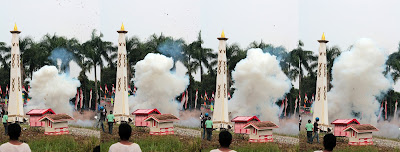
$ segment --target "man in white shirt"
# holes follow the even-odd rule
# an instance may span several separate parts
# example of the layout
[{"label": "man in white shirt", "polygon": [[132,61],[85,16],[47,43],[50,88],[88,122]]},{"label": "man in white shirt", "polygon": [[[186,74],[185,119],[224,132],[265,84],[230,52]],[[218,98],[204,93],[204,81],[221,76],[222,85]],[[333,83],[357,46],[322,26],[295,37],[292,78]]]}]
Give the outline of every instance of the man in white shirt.
[{"label": "man in white shirt", "polygon": [[229,147],[232,141],[232,134],[230,132],[226,131],[221,131],[219,135],[219,138],[220,148],[209,151],[212,152],[236,152],[236,151],[229,149]]},{"label": "man in white shirt", "polygon": [[109,151],[110,152],[141,152],[140,146],[138,144],[130,142],[129,141],[130,135],[131,137],[132,130],[130,125],[126,123],[121,123],[120,127],[119,125],[119,130],[120,142],[118,142],[110,146]]},{"label": "man in white shirt", "polygon": [[8,126],[8,134],[10,138],[9,142],[5,143],[0,146],[0,152],[31,152],[31,150],[28,144],[18,141],[19,136],[20,138],[21,132],[21,128],[19,124],[18,124],[15,123]]}]

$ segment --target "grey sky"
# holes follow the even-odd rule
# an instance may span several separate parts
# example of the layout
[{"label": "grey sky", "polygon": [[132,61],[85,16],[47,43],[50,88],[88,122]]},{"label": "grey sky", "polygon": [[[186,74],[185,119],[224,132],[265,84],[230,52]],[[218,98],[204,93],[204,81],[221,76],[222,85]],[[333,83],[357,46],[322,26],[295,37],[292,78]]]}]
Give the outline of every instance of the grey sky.
[{"label": "grey sky", "polygon": [[[60,35],[70,38],[74,37],[82,42],[89,39],[92,29],[96,29],[102,32],[105,40],[117,43],[117,31],[123,21],[128,37],[136,36],[145,41],[153,33],[158,34],[162,33],[175,38],[182,38],[189,43],[195,40],[201,29],[205,47],[216,50],[218,46],[218,38],[223,29],[229,39],[228,44],[237,43],[244,48],[252,41],[263,41],[277,46],[281,45],[290,50],[296,47],[297,40],[301,39],[305,44],[305,49],[316,51],[318,47],[317,39],[320,39],[322,32],[325,32],[330,46],[337,45],[343,50],[347,48],[359,38],[368,37],[376,41],[381,47],[389,52],[396,51],[400,40],[400,12],[398,8],[400,1],[392,0],[381,1],[363,0],[338,0],[334,1],[322,0],[286,0],[282,1],[270,0],[247,1],[227,0],[150,0],[146,1],[140,0],[122,0],[118,1],[100,0],[46,0],[34,1],[12,0],[2,0],[0,4],[0,41],[9,43],[11,39],[10,31],[15,21],[22,32],[21,36],[32,36],[35,40],[39,40],[47,33]],[[80,70],[76,65],[72,64],[71,76],[77,76]],[[178,73],[184,73],[181,64],[178,68]],[[94,74],[88,74],[90,79],[94,79]]]}]

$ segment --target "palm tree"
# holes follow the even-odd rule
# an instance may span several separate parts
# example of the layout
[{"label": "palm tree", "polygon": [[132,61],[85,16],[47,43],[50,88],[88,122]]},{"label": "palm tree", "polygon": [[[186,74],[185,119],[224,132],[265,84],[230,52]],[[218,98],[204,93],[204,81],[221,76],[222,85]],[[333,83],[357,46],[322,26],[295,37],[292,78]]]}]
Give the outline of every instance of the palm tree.
[{"label": "palm tree", "polygon": [[92,31],[91,39],[84,43],[82,47],[84,51],[83,53],[85,58],[89,60],[90,61],[85,61],[88,65],[93,66],[94,70],[95,78],[95,95],[94,100],[97,104],[98,91],[97,74],[97,66],[100,66],[100,72],[101,72],[105,64],[108,63],[106,64],[112,63],[112,58],[110,58],[109,54],[111,54],[113,49],[112,44],[111,42],[105,41],[102,40],[103,35],[101,32],[100,35],[96,35],[96,30]]},{"label": "palm tree", "polygon": [[398,82],[397,81],[400,77],[400,42],[399,44],[398,51],[391,54],[386,62],[387,68],[386,66],[385,74],[390,74],[394,82]]},{"label": "palm tree", "polygon": [[327,47],[327,69],[328,73],[327,78],[328,86],[328,90],[329,92],[332,86],[332,84],[330,83],[332,79],[332,69],[335,59],[340,56],[341,52],[339,48],[340,47],[335,46],[331,48]]},{"label": "palm tree", "polygon": [[209,48],[204,48],[202,47],[203,41],[201,37],[201,30],[198,35],[198,38],[194,43],[192,47],[193,54],[192,55],[193,60],[198,63],[198,67],[200,70],[201,78],[202,78],[204,73],[204,69],[202,68],[206,68],[210,73],[215,73],[214,69],[212,68],[215,67],[217,64],[217,59],[216,61],[217,55],[217,53],[213,53],[213,50]]},{"label": "palm tree", "polygon": [[227,45],[226,50],[227,62],[227,66],[228,72],[227,77],[228,79],[227,86],[229,90],[227,91],[230,91],[230,87],[233,83],[231,75],[231,73],[235,68],[237,63],[246,57],[246,54],[247,52],[240,48],[241,47],[237,44],[235,43],[231,45]]},{"label": "palm tree", "polygon": [[317,57],[313,55],[313,51],[304,50],[301,48],[305,45],[303,43],[300,39],[298,42],[298,47],[293,50],[288,54],[290,54],[291,70],[289,78],[293,78],[291,79],[295,81],[298,75],[299,81],[299,91],[302,92],[302,81],[305,69],[310,75],[311,76],[315,75],[315,71],[314,70],[317,65],[316,61]]}]

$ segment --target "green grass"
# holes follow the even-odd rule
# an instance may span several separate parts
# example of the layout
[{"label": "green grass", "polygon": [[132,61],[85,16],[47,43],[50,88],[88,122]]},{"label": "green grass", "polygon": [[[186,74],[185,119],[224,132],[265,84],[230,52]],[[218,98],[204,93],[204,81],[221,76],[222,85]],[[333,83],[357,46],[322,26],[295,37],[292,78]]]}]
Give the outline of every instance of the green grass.
[{"label": "green grass", "polygon": [[72,136],[66,135],[62,135],[60,136],[46,136],[39,139],[28,142],[29,145],[32,151],[43,152],[49,152],[53,151],[64,152],[68,152],[72,151],[77,152],[83,152],[92,151],[93,148],[99,143],[99,139],[94,137],[84,140],[80,141],[76,141],[74,137]]},{"label": "green grass", "polygon": [[[298,151],[298,144],[297,146],[293,146],[292,149],[282,149],[278,144],[274,143],[246,143],[248,144],[243,144],[239,146],[231,146],[230,148],[236,151],[241,152],[279,152],[283,151],[288,152],[293,152]],[[215,148],[210,148],[212,149],[206,149],[203,151],[209,151]]]},{"label": "green grass", "polygon": [[176,125],[173,126],[175,127],[182,128],[196,130],[201,131],[202,129],[203,128],[195,127],[191,127]]},{"label": "green grass", "polygon": [[[200,151],[200,146],[201,142],[199,138],[193,138],[190,140],[186,140],[186,142],[184,142],[180,141],[179,137],[172,135],[168,135],[166,136],[147,136],[147,137],[135,140],[135,144],[136,142],[140,147],[143,152],[149,151],[166,152],[174,151],[185,152],[189,152]],[[101,151],[108,151],[109,147],[113,144],[117,142],[119,142],[115,140],[111,140],[103,143],[101,143]]]}]

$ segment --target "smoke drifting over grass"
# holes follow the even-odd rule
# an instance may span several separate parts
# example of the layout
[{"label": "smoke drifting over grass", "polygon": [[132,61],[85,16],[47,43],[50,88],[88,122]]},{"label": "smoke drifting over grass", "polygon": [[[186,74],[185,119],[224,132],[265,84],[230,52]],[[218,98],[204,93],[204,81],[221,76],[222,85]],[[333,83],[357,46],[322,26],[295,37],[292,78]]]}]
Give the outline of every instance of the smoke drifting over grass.
[{"label": "smoke drifting over grass", "polygon": [[68,114],[72,116],[73,110],[73,106],[68,101],[76,95],[76,89],[80,86],[80,82],[78,80],[70,78],[64,74],[58,74],[58,69],[54,66],[45,66],[33,73],[33,78],[31,82],[31,87],[30,96],[33,98],[27,103],[27,107],[25,107],[25,111],[28,111],[32,109],[41,109],[50,108],[57,113],[64,113]]},{"label": "smoke drifting over grass", "polygon": [[236,90],[232,98],[229,102],[229,111],[232,112],[232,117],[241,116],[249,116],[254,115],[258,116],[260,120],[267,121],[271,121],[278,124],[279,107],[275,103],[277,100],[282,98],[291,88],[291,83],[287,76],[283,73],[275,56],[272,56],[267,53],[263,53],[261,49],[250,49],[247,53],[247,57],[239,62],[236,66],[235,70],[232,72],[232,76]]},{"label": "smoke drifting over grass", "polygon": [[[329,120],[352,118],[357,118],[362,122],[359,123],[370,123],[376,126],[378,111],[379,113],[380,104],[375,98],[386,92],[391,87],[392,83],[390,78],[386,77],[383,73],[385,69],[385,64],[387,57],[383,51],[377,47],[377,45],[370,39],[363,38],[363,39],[358,40],[350,51],[344,52],[335,60],[332,71],[333,80],[332,81],[333,88],[328,94]],[[359,115],[356,117],[355,114]]]},{"label": "smoke drifting over grass", "polygon": [[144,59],[138,62],[135,66],[135,76],[134,81],[137,88],[137,92],[135,97],[129,97],[130,105],[130,111],[132,112],[137,109],[144,109],[155,108],[159,109],[161,113],[170,113],[178,116],[179,114],[180,104],[174,99],[179,95],[186,89],[189,83],[188,77],[181,77],[170,71],[174,64],[172,59],[160,54],[148,53]]}]

